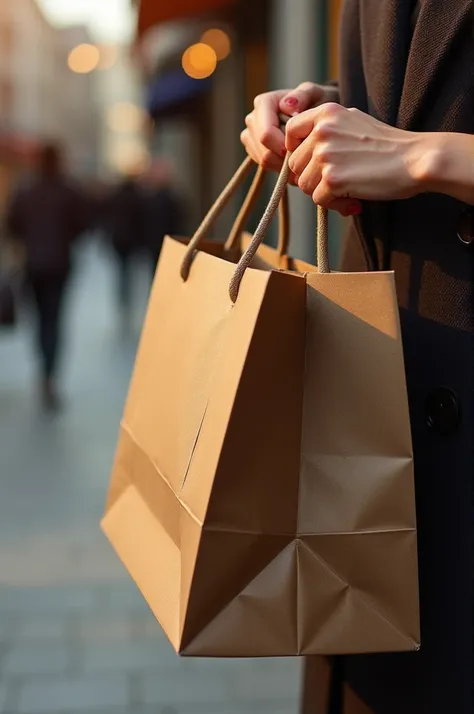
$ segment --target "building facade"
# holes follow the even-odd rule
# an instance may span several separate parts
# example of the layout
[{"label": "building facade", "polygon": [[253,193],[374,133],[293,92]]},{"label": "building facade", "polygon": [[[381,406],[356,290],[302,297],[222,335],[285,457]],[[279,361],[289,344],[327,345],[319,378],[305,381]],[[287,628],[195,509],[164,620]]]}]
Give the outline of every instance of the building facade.
[{"label": "building facade", "polygon": [[34,0],[16,0],[0,3],[0,129],[2,173],[13,172],[27,162],[38,146],[45,141],[57,141],[63,146],[68,158],[69,167],[76,175],[89,175],[95,173],[97,165],[98,131],[96,107],[95,75],[73,74],[68,67],[68,54],[77,43],[90,41],[86,28],[60,29],[52,26],[46,19]]}]

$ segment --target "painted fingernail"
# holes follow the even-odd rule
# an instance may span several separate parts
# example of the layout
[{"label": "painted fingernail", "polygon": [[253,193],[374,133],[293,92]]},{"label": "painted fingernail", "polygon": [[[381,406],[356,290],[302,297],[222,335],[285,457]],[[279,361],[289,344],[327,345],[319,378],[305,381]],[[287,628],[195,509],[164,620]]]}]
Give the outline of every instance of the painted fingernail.
[{"label": "painted fingernail", "polygon": [[348,207],[348,211],[350,215],[359,215],[362,211],[362,207],[360,203],[350,203]]},{"label": "painted fingernail", "polygon": [[285,99],[285,103],[291,107],[296,107],[298,104],[298,100],[294,97],[288,97]]}]

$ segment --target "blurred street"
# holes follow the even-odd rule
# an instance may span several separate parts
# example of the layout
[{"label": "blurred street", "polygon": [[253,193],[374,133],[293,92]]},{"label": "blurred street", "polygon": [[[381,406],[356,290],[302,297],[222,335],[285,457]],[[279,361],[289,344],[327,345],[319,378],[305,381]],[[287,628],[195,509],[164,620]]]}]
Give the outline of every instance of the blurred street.
[{"label": "blurred street", "polygon": [[295,714],[298,709],[300,666],[299,660],[195,661],[178,659],[100,532],[99,527],[122,406],[132,365],[148,283],[147,270],[137,276],[136,332],[124,334],[113,302],[113,271],[96,245],[89,245],[83,251],[70,295],[71,306],[65,362],[65,411],[55,415],[44,414],[37,405],[34,366],[30,357],[30,332],[23,322],[14,334],[0,335],[0,708],[1,714],[107,714],[192,714],[241,714],[252,712],[267,714]]}]

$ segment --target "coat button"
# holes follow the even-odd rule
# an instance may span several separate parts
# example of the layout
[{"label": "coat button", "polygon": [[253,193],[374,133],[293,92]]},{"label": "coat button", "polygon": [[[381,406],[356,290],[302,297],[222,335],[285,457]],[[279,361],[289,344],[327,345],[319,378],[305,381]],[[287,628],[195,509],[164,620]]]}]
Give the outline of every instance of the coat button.
[{"label": "coat button", "polygon": [[458,230],[457,234],[459,239],[464,245],[469,246],[474,243],[474,212],[470,207],[462,212],[459,222],[458,226]]},{"label": "coat button", "polygon": [[455,431],[460,422],[460,406],[455,392],[448,388],[439,388],[432,391],[428,396],[426,400],[426,419],[428,427],[435,432],[439,434],[448,435]]}]

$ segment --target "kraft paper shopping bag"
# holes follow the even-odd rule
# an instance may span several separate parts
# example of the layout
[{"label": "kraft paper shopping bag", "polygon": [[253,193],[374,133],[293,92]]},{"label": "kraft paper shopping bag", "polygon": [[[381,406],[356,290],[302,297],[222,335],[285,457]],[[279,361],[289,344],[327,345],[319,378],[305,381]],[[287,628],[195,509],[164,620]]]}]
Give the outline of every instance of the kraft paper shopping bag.
[{"label": "kraft paper shopping bag", "polygon": [[[223,250],[219,257],[199,250],[202,227],[188,246],[167,237],[157,271],[122,422],[103,528],[177,651],[194,656],[275,656],[416,650],[419,642],[416,536],[412,451],[398,311],[393,273],[331,274],[328,267],[327,216],[320,210],[318,269],[305,273],[268,269],[256,254],[284,193],[289,170],[286,161],[266,213],[236,266]],[[208,227],[218,211],[218,204],[204,222]]]}]

